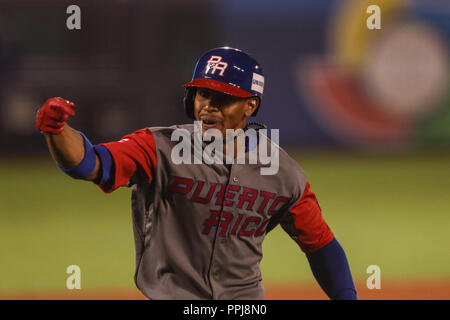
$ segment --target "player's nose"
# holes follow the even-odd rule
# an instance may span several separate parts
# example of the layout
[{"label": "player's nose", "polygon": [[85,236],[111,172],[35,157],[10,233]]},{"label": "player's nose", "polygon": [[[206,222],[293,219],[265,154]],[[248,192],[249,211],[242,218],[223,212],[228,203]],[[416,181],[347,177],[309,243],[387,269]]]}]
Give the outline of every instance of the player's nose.
[{"label": "player's nose", "polygon": [[220,110],[218,109],[220,109],[218,105],[215,105],[210,102],[208,103],[207,103],[203,106],[203,110],[207,112],[216,112]]}]

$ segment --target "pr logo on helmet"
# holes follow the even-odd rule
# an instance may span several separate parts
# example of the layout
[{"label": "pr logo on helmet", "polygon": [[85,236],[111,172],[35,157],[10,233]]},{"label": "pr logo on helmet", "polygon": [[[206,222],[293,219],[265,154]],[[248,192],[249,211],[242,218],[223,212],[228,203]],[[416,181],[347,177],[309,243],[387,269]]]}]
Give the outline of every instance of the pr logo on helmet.
[{"label": "pr logo on helmet", "polygon": [[222,76],[224,75],[224,72],[228,66],[228,63],[224,62],[222,62],[222,57],[220,56],[214,56],[213,54],[207,62],[205,74],[215,74],[216,71],[219,70],[219,75]]}]

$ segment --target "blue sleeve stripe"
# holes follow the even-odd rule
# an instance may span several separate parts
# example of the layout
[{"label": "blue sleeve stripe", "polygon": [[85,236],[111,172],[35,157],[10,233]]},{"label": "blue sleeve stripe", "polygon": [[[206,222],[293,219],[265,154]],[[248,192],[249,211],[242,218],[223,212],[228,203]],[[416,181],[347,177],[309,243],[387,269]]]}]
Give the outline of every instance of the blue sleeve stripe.
[{"label": "blue sleeve stripe", "polygon": [[84,179],[88,177],[92,173],[95,168],[96,162],[96,158],[94,150],[92,145],[85,135],[82,132],[78,131],[83,138],[84,142],[84,148],[85,150],[84,157],[80,163],[76,166],[72,168],[64,168],[57,163],[58,168],[65,173],[73,178],[78,179]]},{"label": "blue sleeve stripe", "polygon": [[110,182],[111,178],[112,178],[111,174],[113,165],[113,159],[109,151],[105,146],[101,145],[95,145],[94,148],[95,152],[96,152],[100,159],[102,172],[101,173],[101,178],[99,184],[106,184],[106,183]]},{"label": "blue sleeve stripe", "polygon": [[353,300],[357,299],[356,290],[353,281],[349,265],[344,250],[335,237],[332,241],[322,248],[314,252],[307,255],[310,266],[314,276],[321,287],[328,296],[332,299],[340,299]]}]

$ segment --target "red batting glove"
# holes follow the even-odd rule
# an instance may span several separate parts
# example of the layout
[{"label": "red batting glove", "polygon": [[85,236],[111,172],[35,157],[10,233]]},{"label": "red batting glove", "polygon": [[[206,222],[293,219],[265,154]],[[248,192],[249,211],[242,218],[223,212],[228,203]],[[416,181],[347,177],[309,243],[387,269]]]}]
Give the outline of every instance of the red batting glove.
[{"label": "red batting glove", "polygon": [[69,101],[59,97],[58,97],[48,99],[42,107],[38,111],[36,122],[36,126],[38,130],[42,133],[46,133],[59,134],[62,132],[65,122],[68,120],[69,116],[75,116],[75,104]]}]

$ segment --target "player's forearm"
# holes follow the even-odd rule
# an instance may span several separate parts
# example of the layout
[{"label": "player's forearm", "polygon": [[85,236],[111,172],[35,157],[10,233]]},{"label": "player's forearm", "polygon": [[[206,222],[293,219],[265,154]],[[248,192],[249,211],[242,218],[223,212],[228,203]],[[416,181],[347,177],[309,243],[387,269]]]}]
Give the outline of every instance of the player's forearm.
[{"label": "player's forearm", "polygon": [[78,132],[72,128],[66,123],[62,132],[58,135],[53,134],[49,133],[44,133],[45,138],[50,152],[54,160],[61,166],[65,168],[69,168],[74,167],[79,164],[82,160],[85,154],[84,143],[82,136]]},{"label": "player's forearm", "polygon": [[326,294],[332,299],[343,300],[353,300],[357,299],[357,293],[354,285],[352,276],[344,250],[336,239],[333,239],[329,244],[315,252],[307,255],[312,271],[317,281]]},{"label": "player's forearm", "polygon": [[[49,133],[44,133],[45,138],[50,152],[53,158],[61,167],[66,169],[73,168],[81,164],[87,155],[86,154],[85,141],[78,131],[72,128],[66,123],[60,135],[56,135]],[[92,181],[98,177],[100,166],[100,162],[97,155],[95,153],[95,165],[91,174],[86,177],[82,177],[81,179]]]}]

